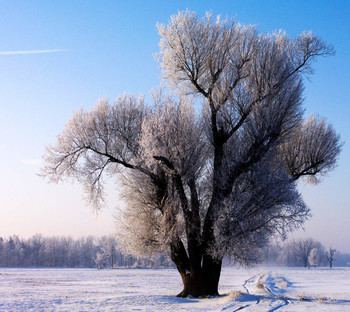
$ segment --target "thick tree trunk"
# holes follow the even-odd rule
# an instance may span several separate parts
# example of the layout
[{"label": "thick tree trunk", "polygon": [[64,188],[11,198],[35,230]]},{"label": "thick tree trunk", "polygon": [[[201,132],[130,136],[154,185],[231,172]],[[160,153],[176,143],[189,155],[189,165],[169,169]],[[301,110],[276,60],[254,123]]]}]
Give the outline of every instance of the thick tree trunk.
[{"label": "thick tree trunk", "polygon": [[221,261],[216,260],[207,258],[207,259],[203,261],[203,268],[199,270],[195,270],[186,273],[180,272],[182,279],[184,288],[182,292],[177,295],[179,297],[186,297],[190,295],[194,297],[202,297],[215,296],[219,295],[218,288],[221,270]]}]

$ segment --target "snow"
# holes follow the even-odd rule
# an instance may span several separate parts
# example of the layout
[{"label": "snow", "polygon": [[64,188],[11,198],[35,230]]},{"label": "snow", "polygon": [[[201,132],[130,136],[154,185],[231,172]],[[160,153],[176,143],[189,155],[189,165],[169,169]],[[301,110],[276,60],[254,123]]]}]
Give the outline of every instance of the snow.
[{"label": "snow", "polygon": [[108,270],[86,269],[18,269],[0,268],[0,311],[119,311],[229,311],[319,311],[350,311],[350,268],[319,269],[289,268],[262,268],[248,269],[224,268],[222,272],[220,287],[221,296],[203,299],[191,298],[182,299],[174,296],[182,290],[181,280],[176,270],[172,269],[120,269]]}]

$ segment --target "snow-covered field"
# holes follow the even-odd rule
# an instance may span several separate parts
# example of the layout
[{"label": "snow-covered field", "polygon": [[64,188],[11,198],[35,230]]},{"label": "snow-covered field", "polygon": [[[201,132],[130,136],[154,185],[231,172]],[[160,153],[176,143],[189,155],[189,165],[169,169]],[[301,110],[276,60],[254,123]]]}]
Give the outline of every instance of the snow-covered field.
[{"label": "snow-covered field", "polygon": [[221,296],[203,299],[190,298],[182,299],[174,296],[182,290],[180,278],[176,270],[168,269],[157,270],[145,269],[124,269],[106,270],[84,269],[7,269],[1,268],[0,273],[0,311],[151,311],[225,311],[229,312],[238,311],[318,311],[350,311],[350,268],[320,269],[285,269],[257,268],[248,270],[229,268],[224,268],[222,273],[220,290]]}]

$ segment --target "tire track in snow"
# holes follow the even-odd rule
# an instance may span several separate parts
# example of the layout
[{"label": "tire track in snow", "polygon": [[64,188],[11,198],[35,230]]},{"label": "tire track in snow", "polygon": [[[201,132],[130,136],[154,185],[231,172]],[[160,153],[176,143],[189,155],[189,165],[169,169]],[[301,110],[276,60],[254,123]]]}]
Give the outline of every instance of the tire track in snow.
[{"label": "tire track in snow", "polygon": [[[258,274],[246,280],[245,281],[242,285],[245,290],[246,294],[250,296],[256,300],[256,301],[254,304],[254,305],[258,305],[260,302],[260,297],[258,297],[250,292],[250,291],[247,285],[250,283],[254,283],[256,279],[259,275],[260,274]],[[252,306],[253,304],[247,304],[242,306],[241,306],[232,311],[233,312],[241,311]],[[223,309],[226,310],[227,308]]]},{"label": "tire track in snow", "polygon": [[[264,282],[263,285],[265,289],[271,296],[276,298],[278,300],[283,301],[283,303],[269,310],[268,312],[272,312],[277,311],[277,310],[290,304],[290,301],[283,297],[273,292],[273,290],[265,283]],[[268,276],[268,277],[272,277],[269,273]],[[262,278],[263,276],[259,277]]]},{"label": "tire track in snow", "polygon": [[[256,307],[254,310],[262,308],[261,299],[267,299],[273,303],[277,301],[281,301],[281,304],[269,309],[268,307],[263,307],[268,309],[267,312],[274,312],[290,304],[290,301],[276,293],[267,285],[266,281],[270,278],[274,279],[270,274],[263,274],[261,275],[257,274],[250,278],[245,281],[241,286],[245,289],[246,295],[250,296],[257,301],[253,304],[247,304],[239,307],[232,311],[233,312],[241,311],[246,310],[255,305]],[[251,285],[262,285],[264,290],[266,291],[269,296],[261,296],[253,294],[249,286]],[[265,278],[265,282],[262,282],[264,279]],[[224,310],[230,307],[226,307]],[[267,275],[267,279],[266,276]]]},{"label": "tire track in snow", "polygon": [[255,297],[256,301],[257,301],[256,304],[259,304],[261,299],[262,298],[251,293],[248,287],[247,286],[248,284],[252,284],[256,282],[256,281],[261,279],[264,275],[261,275],[257,274],[252,277],[246,280],[243,285],[242,285],[245,290],[247,294],[252,296]]},{"label": "tire track in snow", "polygon": [[232,312],[236,312],[244,309],[249,306],[251,305],[244,305],[246,306],[242,306],[232,311]]},{"label": "tire track in snow", "polygon": [[259,276],[258,275],[254,275],[254,276],[246,280],[245,281],[242,286],[243,286],[243,287],[248,295],[249,293],[250,295],[250,292],[248,288],[247,289],[247,284],[249,283],[257,277],[255,276]]}]

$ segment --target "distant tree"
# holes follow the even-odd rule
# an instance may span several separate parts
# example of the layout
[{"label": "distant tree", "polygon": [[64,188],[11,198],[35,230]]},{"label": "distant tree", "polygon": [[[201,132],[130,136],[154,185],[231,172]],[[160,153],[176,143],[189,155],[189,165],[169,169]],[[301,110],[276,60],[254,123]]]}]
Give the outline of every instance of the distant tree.
[{"label": "distant tree", "polygon": [[308,260],[309,265],[314,267],[318,266],[319,262],[319,250],[316,248],[312,248],[309,255]]},{"label": "distant tree", "polygon": [[22,242],[20,238],[16,235],[13,235],[8,238],[6,242],[4,247],[5,259],[5,266],[15,266],[17,267],[22,265],[23,255]]},{"label": "distant tree", "polygon": [[45,242],[42,235],[40,234],[36,234],[30,238],[30,246],[32,250],[32,265],[35,266],[41,266],[45,256],[45,251],[46,245],[45,247]]},{"label": "distant tree", "polygon": [[333,266],[333,263],[336,259],[335,260],[334,255],[336,251],[336,249],[332,249],[330,246],[329,250],[326,255],[327,259],[329,263],[330,268],[334,267]]},{"label": "distant tree", "polygon": [[[243,26],[231,20],[213,19],[210,13],[200,20],[195,13],[187,11],[172,17],[169,25],[157,25],[161,37],[159,58],[164,78],[179,96],[173,97],[162,92],[154,93],[153,104],[145,105],[143,99],[127,94],[120,97],[112,105],[103,99],[89,112],[81,110],[75,113],[58,138],[56,145],[47,148],[43,175],[56,182],[66,177],[73,177],[83,184],[89,201],[99,207],[104,196],[104,173],[123,178],[123,193],[127,206],[122,217],[123,230],[129,246],[138,255],[157,253],[168,248],[182,278],[184,289],[178,296],[217,295],[223,255],[230,254],[242,264],[255,261],[270,238],[277,233],[283,234],[300,226],[309,215],[309,211],[297,190],[296,182],[304,177],[313,182],[334,168],[341,146],[338,135],[323,119],[314,117],[303,119],[303,77],[312,71],[311,64],[315,57],[333,55],[333,48],[311,33],[304,33],[293,40],[283,33],[259,34],[254,26]],[[194,102],[202,104],[202,111],[194,108]]]},{"label": "distant tree", "polygon": [[[307,267],[310,265],[324,265],[326,260],[325,259],[325,251],[323,246],[321,243],[310,238],[306,238],[308,239],[301,239],[293,242],[294,246],[294,250],[295,256],[300,265],[304,265],[302,266]],[[310,256],[311,252],[314,248],[316,250],[312,253],[314,253],[313,258],[317,255],[316,260],[313,260],[313,263],[311,263],[310,262]],[[314,263],[316,261],[318,263]]]},{"label": "distant tree", "polygon": [[59,249],[59,238],[57,237],[54,237],[46,239],[46,248],[47,262],[47,266],[50,267],[58,267],[59,265],[59,259],[58,255]]},{"label": "distant tree", "polygon": [[92,236],[87,236],[89,237],[85,237],[81,238],[81,250],[82,266],[85,267],[92,267],[94,262],[93,258],[96,252],[95,250],[94,237]]},{"label": "distant tree", "polygon": [[105,264],[105,259],[104,255],[100,252],[97,252],[93,259],[98,269],[100,269],[104,268]]},{"label": "distant tree", "polygon": [[62,237],[60,241],[60,247],[59,254],[61,266],[66,267],[70,267],[74,266],[71,260],[73,240],[73,238],[69,236],[67,237]]},{"label": "distant tree", "polygon": [[310,253],[314,246],[314,242],[313,240],[309,238],[309,239],[300,240],[295,243],[295,252],[298,259],[302,262],[304,267],[308,267],[309,263],[309,257]]},{"label": "distant tree", "polygon": [[97,261],[100,267],[101,266],[113,267],[116,265],[117,255],[117,242],[114,236],[110,235],[111,236],[103,236],[99,241],[99,250],[97,256]]}]

